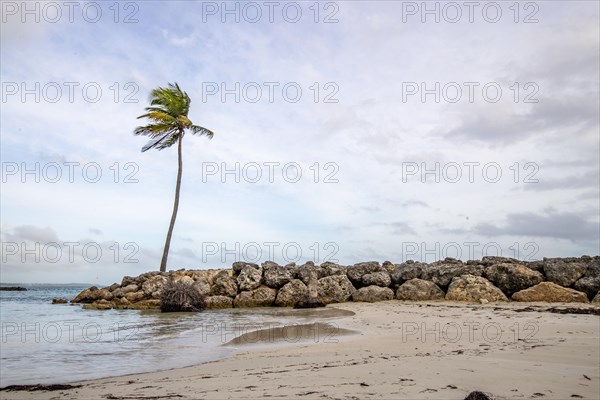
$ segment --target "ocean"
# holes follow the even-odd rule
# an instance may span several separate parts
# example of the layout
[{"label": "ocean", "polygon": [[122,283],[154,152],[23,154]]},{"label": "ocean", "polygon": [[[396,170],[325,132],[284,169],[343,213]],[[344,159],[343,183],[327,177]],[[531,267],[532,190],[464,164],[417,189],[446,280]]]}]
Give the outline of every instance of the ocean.
[{"label": "ocean", "polygon": [[53,298],[71,299],[88,286],[32,285],[21,285],[29,290],[21,292],[0,291],[0,387],[11,385],[64,383],[144,372],[149,372],[189,366],[223,358],[237,348],[223,345],[242,334],[265,328],[306,323],[314,319],[310,314],[296,313],[291,309],[272,308],[209,310],[198,313],[163,313],[153,310],[83,310],[80,305],[64,304],[50,304]]}]

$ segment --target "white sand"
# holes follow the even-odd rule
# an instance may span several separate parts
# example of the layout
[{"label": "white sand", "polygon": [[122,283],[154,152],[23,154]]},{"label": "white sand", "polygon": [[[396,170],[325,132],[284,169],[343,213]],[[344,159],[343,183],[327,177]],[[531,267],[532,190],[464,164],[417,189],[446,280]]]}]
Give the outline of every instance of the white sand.
[{"label": "white sand", "polygon": [[475,305],[445,302],[433,303],[410,303],[390,301],[378,303],[346,303],[332,306],[355,312],[355,316],[347,316],[334,321],[338,327],[359,332],[351,335],[339,335],[326,332],[315,340],[295,344],[281,340],[278,345],[235,345],[238,351],[228,359],[188,368],[84,382],[82,388],[44,392],[0,392],[0,399],[278,399],[462,399],[474,389],[489,393],[495,399],[600,399],[600,316],[512,311],[525,307],[522,303]]}]

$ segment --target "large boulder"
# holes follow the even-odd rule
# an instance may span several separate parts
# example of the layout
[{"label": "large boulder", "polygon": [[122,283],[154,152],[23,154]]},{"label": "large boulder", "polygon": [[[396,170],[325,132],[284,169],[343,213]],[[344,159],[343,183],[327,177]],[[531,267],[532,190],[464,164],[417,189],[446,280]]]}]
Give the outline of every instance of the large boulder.
[{"label": "large boulder", "polygon": [[168,279],[161,275],[156,275],[143,282],[141,289],[143,290],[147,297],[154,299],[160,299],[162,292],[163,288],[168,281]]},{"label": "large boulder", "polygon": [[516,301],[525,302],[576,302],[587,303],[588,299],[585,293],[577,291],[573,289],[563,287],[551,282],[542,282],[532,287],[513,294],[512,299]]},{"label": "large boulder", "polygon": [[446,300],[457,301],[479,302],[482,300],[490,302],[509,301],[503,292],[489,281],[483,277],[471,275],[464,275],[453,278],[449,286],[446,296]]},{"label": "large boulder", "polygon": [[242,269],[237,278],[237,282],[240,290],[243,291],[248,291],[253,290],[257,288],[261,285],[262,279],[262,269],[257,269],[250,266]]},{"label": "large boulder", "polygon": [[376,285],[372,285],[367,287],[363,287],[353,292],[352,296],[352,300],[356,302],[374,302],[392,300],[394,297],[394,293],[392,289],[385,287],[381,287]]},{"label": "large boulder", "polygon": [[285,284],[278,292],[274,305],[286,307],[291,307],[295,306],[298,302],[305,298],[308,292],[307,286],[299,279],[295,279]]},{"label": "large boulder", "polygon": [[390,261],[384,261],[382,264],[383,269],[390,274],[394,271],[395,265]]},{"label": "large boulder", "polygon": [[425,263],[415,262],[406,262],[401,264],[395,264],[393,272],[391,273],[391,277],[392,283],[397,284],[402,284],[407,281],[416,278],[420,278],[423,270],[429,266]]},{"label": "large boulder", "polygon": [[522,264],[526,266],[531,269],[541,273],[544,273],[544,261],[542,260],[537,260],[533,261],[525,261],[519,262]]},{"label": "large boulder", "polygon": [[407,281],[400,286],[396,292],[396,298],[399,300],[423,301],[428,300],[440,300],[444,299],[445,295],[444,291],[438,286],[432,282],[416,278]]},{"label": "large boulder", "polygon": [[256,269],[260,269],[260,268],[257,264],[253,263],[249,263],[241,261],[237,261],[232,264],[232,268],[235,274],[237,274],[241,272],[245,267],[250,267]]},{"label": "large boulder", "polygon": [[377,272],[370,273],[363,275],[362,280],[362,284],[369,286],[373,285],[383,287],[388,287],[391,283],[391,279],[389,273],[385,271],[379,271]]},{"label": "large boulder", "polygon": [[207,309],[225,309],[233,307],[233,299],[228,296],[215,295],[213,296],[207,296],[205,299],[205,304]]},{"label": "large boulder", "polygon": [[331,262],[328,261],[321,264],[320,267],[321,272],[320,273],[321,277],[323,277],[335,275],[346,275],[347,271],[347,267]]},{"label": "large boulder", "polygon": [[101,288],[103,289],[99,289],[94,295],[98,300],[104,300],[111,301],[114,297],[114,296],[110,290],[107,289],[109,288]]},{"label": "large boulder", "polygon": [[141,291],[133,292],[129,293],[124,296],[130,303],[134,303],[145,299],[146,297],[145,293],[144,292],[140,290]]},{"label": "large boulder", "polygon": [[353,285],[359,287],[364,285],[363,276],[369,274],[382,271],[388,273],[378,262],[372,261],[368,262],[358,263],[351,267],[347,268],[347,276]]},{"label": "large boulder", "polygon": [[159,309],[160,307],[160,300],[158,299],[146,299],[144,300],[138,301],[134,303],[120,306],[115,304],[114,308],[124,308],[129,309],[144,310]]},{"label": "large boulder", "polygon": [[585,274],[588,268],[588,264],[583,262],[567,262],[563,259],[557,258],[546,258],[544,261],[544,272],[548,281],[552,282],[564,287],[568,287],[572,285]]},{"label": "large boulder", "polygon": [[448,287],[453,278],[465,275],[481,276],[484,268],[482,265],[475,264],[475,265],[464,264],[461,262],[450,262],[445,261],[443,262],[435,262],[424,268],[421,272],[420,279],[428,280],[443,288]]},{"label": "large boulder", "polygon": [[305,284],[308,285],[311,278],[315,277],[318,279],[322,278],[326,276],[326,270],[320,267],[316,266],[310,261],[302,265],[298,266],[293,269],[294,273],[294,278],[299,279]]},{"label": "large boulder", "polygon": [[592,299],[599,290],[600,292],[600,257],[594,257],[594,259],[588,263],[588,268],[585,274],[579,279],[574,283],[573,288],[579,291],[586,293],[589,299]]},{"label": "large boulder", "polygon": [[591,303],[600,305],[600,293],[599,291],[593,299],[592,299]]},{"label": "large boulder", "polygon": [[250,307],[265,307],[273,305],[277,295],[277,290],[266,286],[260,286],[259,288],[252,290],[248,291],[244,291],[238,294],[233,301],[233,306],[237,308]]},{"label": "large boulder", "polygon": [[133,284],[137,284],[138,282],[138,277],[124,276],[122,279],[120,287],[125,287]]},{"label": "large boulder", "polygon": [[293,279],[293,272],[291,268],[282,267],[277,265],[266,269],[263,265],[264,275],[264,281],[266,285],[272,288],[280,288],[289,282]]},{"label": "large boulder", "polygon": [[195,282],[193,278],[191,276],[187,275],[181,275],[179,274],[175,275],[175,273],[172,277],[172,281],[175,282],[180,282],[184,284],[189,285],[193,284]]},{"label": "large boulder", "polygon": [[487,267],[484,271],[484,277],[493,283],[504,292],[507,296],[511,296],[514,293],[532,286],[544,281],[544,276],[539,272],[533,270],[521,264],[513,263],[500,263]]},{"label": "large boulder", "polygon": [[83,309],[106,310],[111,309],[112,309],[114,304],[106,300],[98,300],[96,301],[95,301],[90,304],[84,304]]},{"label": "large boulder", "polygon": [[280,267],[280,265],[273,261],[266,261],[261,264],[261,269],[262,267],[263,271],[266,271],[267,269]]},{"label": "large boulder", "polygon": [[99,290],[96,286],[92,286],[92,287],[86,289],[79,293],[71,302],[74,303],[92,303],[98,299],[99,294]]},{"label": "large boulder", "polygon": [[115,289],[112,293],[114,298],[119,298],[124,297],[128,294],[131,293],[136,292],[140,289],[139,288],[137,284],[131,284],[124,287],[122,287]]},{"label": "large boulder", "polygon": [[349,300],[352,294],[356,290],[346,275],[334,275],[318,279],[318,297],[321,303],[325,304],[345,302]]},{"label": "large boulder", "polygon": [[522,263],[518,260],[513,258],[497,256],[484,256],[480,262],[477,262],[487,267],[495,264],[508,263]]},{"label": "large boulder", "polygon": [[233,298],[238,294],[238,285],[235,279],[231,277],[222,275],[217,277],[216,278],[214,284],[212,288],[213,294],[216,296],[225,296]]},{"label": "large boulder", "polygon": [[196,289],[202,296],[206,296],[210,295],[211,291],[211,285],[205,280],[201,279],[196,281],[192,284]]}]

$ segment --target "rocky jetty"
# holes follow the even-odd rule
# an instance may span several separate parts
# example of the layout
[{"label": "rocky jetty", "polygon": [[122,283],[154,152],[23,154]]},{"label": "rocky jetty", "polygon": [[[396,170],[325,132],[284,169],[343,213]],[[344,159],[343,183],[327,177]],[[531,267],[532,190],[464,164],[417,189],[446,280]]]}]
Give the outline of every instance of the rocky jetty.
[{"label": "rocky jetty", "polygon": [[408,261],[400,264],[371,261],[348,266],[327,262],[318,266],[311,262],[301,265],[289,264],[283,267],[271,261],[260,264],[235,262],[231,269],[183,270],[164,272],[149,272],[136,277],[125,276],[121,282],[103,288],[91,287],[83,291],[73,299],[71,303],[84,303],[84,308],[99,309],[159,309],[162,290],[171,282],[181,282],[194,285],[205,298],[205,306],[210,309],[276,306],[287,307],[301,306],[311,286],[318,292],[318,302],[324,304],[338,303],[347,301],[372,302],[393,300],[408,301],[423,301],[444,300],[487,303],[492,302],[571,302],[600,304],[600,256],[572,258],[547,258],[537,261],[521,261],[510,258],[492,256],[465,262],[450,258],[430,263]]}]

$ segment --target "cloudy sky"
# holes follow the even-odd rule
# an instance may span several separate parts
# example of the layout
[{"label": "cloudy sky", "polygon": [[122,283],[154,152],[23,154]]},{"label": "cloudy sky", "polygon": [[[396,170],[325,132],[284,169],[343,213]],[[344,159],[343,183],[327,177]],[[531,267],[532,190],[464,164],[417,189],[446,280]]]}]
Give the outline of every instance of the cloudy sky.
[{"label": "cloudy sky", "polygon": [[294,262],[334,260],[346,264],[369,260],[400,262],[409,259],[431,261],[448,256],[465,260],[498,254],[525,259],[599,254],[599,143],[599,2],[588,1],[478,2],[471,7],[462,3],[369,1],[313,2],[207,2],[187,1],[2,2],[1,49],[1,137],[2,185],[1,196],[2,282],[81,282],[103,284],[158,268],[172,207],[177,166],[176,148],[140,153],[146,139],[132,135],[152,89],[175,81],[191,95],[191,120],[216,132],[213,140],[185,135],[181,201],[169,259],[169,269],[223,267],[236,260]]}]

